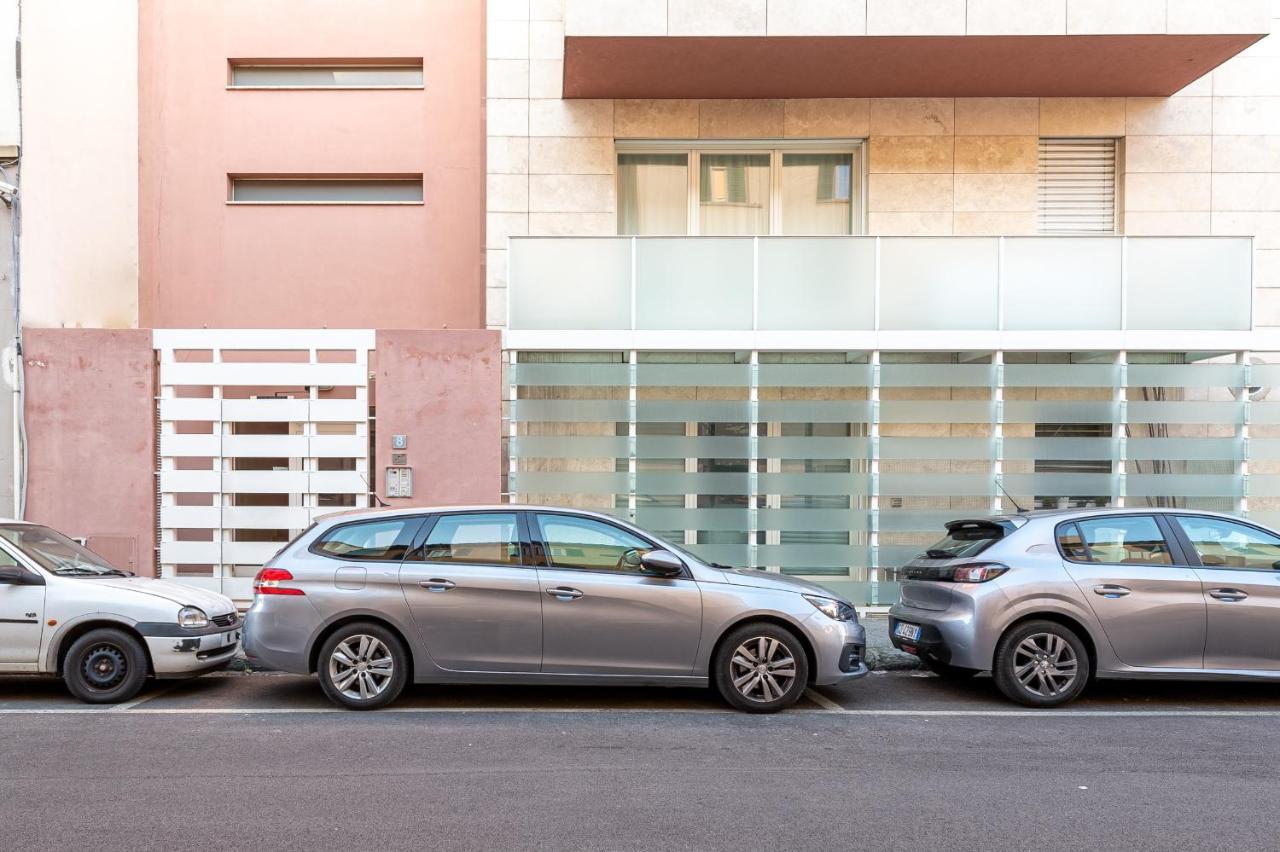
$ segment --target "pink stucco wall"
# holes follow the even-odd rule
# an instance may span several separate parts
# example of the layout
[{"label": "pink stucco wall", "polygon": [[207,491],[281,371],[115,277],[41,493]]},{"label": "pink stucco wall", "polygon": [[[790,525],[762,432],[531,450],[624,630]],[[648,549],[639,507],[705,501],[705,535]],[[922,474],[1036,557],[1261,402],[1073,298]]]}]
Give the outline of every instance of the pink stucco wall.
[{"label": "pink stucco wall", "polygon": [[[221,0],[215,3],[142,0],[139,47],[140,251],[139,324],[144,327],[344,327],[483,328],[484,4],[476,0],[362,0],[358,10],[339,0]],[[239,206],[226,204],[228,174],[415,174],[424,174],[424,204],[405,206]],[[421,57],[424,63],[423,90],[228,90],[229,59],[379,59]]]},{"label": "pink stucco wall", "polygon": [[385,466],[390,462],[392,435],[401,434],[408,436],[408,461],[414,472],[414,498],[388,500],[393,505],[436,505],[498,502],[501,485],[501,393],[502,373],[500,333],[493,331],[395,331],[377,332],[376,407],[377,442],[375,471],[377,493],[385,499]]},{"label": "pink stucco wall", "polygon": [[[155,495],[154,374],[151,332],[146,330],[30,329],[25,330],[26,423],[29,448],[28,490],[26,519],[47,524],[73,536],[91,537],[91,544],[116,563],[144,575],[154,575]],[[136,564],[124,564],[131,552]]]}]

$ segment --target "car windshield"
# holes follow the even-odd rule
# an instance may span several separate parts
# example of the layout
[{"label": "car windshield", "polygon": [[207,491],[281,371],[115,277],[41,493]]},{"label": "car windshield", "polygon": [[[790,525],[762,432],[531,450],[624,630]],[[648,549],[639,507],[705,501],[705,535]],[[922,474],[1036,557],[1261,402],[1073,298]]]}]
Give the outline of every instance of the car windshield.
[{"label": "car windshield", "polygon": [[130,576],[127,572],[118,570],[92,551],[69,538],[47,527],[27,524],[0,524],[0,536],[18,548],[31,559],[53,573],[68,576]]},{"label": "car windshield", "polygon": [[1007,530],[1000,524],[985,522],[968,522],[950,526],[946,536],[928,548],[922,555],[927,558],[940,559],[966,558],[977,555],[1006,534]]}]

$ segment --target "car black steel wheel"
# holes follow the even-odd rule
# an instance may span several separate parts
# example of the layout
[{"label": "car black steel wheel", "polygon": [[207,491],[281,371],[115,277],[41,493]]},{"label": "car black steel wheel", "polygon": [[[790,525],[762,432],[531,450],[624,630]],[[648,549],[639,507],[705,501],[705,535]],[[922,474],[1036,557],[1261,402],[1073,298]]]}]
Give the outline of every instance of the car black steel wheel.
[{"label": "car black steel wheel", "polygon": [[1047,707],[1060,706],[1073,700],[1084,690],[1091,673],[1088,652],[1082,640],[1073,630],[1057,622],[1035,621],[1018,626],[1003,637],[997,649],[993,673],[998,687],[1010,699],[1031,707]]},{"label": "car black steel wheel", "polygon": [[792,705],[800,698],[808,682],[809,664],[804,647],[793,633],[774,624],[760,623],[737,628],[722,641],[713,664],[713,680],[718,690],[728,703],[741,710],[760,713],[776,712]]},{"label": "car black steel wheel", "polygon": [[378,709],[389,704],[399,695],[408,679],[409,657],[400,638],[388,628],[374,622],[359,622],[342,626],[325,640],[319,652],[317,670],[322,689],[330,700],[342,707],[360,710]]},{"label": "car black steel wheel", "polygon": [[69,691],[81,700],[92,703],[116,703],[129,700],[141,690],[147,675],[147,659],[145,650],[138,639],[122,630],[110,628],[90,630],[74,642],[68,650],[63,662],[63,677]]}]

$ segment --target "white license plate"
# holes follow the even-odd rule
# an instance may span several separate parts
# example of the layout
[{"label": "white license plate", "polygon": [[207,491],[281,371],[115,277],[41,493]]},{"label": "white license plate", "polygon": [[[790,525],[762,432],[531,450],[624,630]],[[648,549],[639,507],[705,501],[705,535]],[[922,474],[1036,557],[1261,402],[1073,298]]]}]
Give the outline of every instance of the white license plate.
[{"label": "white license plate", "polygon": [[236,644],[240,639],[239,631],[232,631],[222,634],[223,638],[222,644],[224,647]]},{"label": "white license plate", "polygon": [[915,641],[919,640],[922,627],[904,622],[899,622],[895,627],[894,632],[897,637],[911,641]]}]

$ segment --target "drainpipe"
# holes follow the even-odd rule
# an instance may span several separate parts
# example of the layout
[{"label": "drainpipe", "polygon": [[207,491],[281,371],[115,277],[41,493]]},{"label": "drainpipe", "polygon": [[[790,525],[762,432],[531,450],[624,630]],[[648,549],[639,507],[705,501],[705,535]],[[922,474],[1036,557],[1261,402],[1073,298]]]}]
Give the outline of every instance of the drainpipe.
[{"label": "drainpipe", "polygon": [[[13,306],[12,376],[13,434],[13,514],[16,519],[23,519],[25,515],[27,470],[28,465],[24,391],[24,365],[21,312],[21,265],[20,261],[21,205],[17,183],[11,182],[5,168],[0,164],[0,180],[7,184],[0,196],[11,211],[12,218],[11,237],[11,290]],[[7,165],[17,165],[16,182],[21,182],[20,166],[22,135],[22,1],[17,0],[17,32],[15,38],[15,78],[17,101],[18,141],[18,159]]]}]

